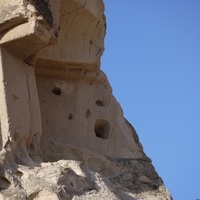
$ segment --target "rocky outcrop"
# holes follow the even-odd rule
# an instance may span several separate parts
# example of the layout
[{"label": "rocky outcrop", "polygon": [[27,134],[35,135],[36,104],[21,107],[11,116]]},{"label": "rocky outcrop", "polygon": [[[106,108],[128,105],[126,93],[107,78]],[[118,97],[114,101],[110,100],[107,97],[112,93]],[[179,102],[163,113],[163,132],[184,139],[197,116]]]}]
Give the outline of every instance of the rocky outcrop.
[{"label": "rocky outcrop", "polygon": [[47,1],[27,0],[3,0],[0,4],[1,15],[0,20],[0,92],[0,128],[0,199],[26,199],[30,200],[55,199],[120,199],[129,200],[139,199],[170,200],[171,196],[153,167],[151,161],[145,154],[136,132],[132,126],[123,116],[122,109],[112,94],[112,89],[105,75],[100,69],[100,58],[104,50],[104,40],[106,25],[104,14],[104,3],[100,0],[51,0]]}]

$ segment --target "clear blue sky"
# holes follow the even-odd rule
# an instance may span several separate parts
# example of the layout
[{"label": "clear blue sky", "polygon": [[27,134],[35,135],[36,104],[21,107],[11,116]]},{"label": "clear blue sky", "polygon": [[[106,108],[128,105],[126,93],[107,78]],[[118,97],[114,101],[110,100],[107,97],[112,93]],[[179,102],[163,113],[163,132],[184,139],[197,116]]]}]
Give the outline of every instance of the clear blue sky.
[{"label": "clear blue sky", "polygon": [[107,22],[107,32],[105,40],[105,51],[101,61],[101,69],[106,73],[113,88],[113,93],[123,108],[125,117],[130,121],[135,128],[146,153],[151,158],[156,169],[159,174],[163,179],[166,187],[170,190],[174,200],[193,200],[200,199],[200,0],[104,0],[106,10],[105,11]]}]

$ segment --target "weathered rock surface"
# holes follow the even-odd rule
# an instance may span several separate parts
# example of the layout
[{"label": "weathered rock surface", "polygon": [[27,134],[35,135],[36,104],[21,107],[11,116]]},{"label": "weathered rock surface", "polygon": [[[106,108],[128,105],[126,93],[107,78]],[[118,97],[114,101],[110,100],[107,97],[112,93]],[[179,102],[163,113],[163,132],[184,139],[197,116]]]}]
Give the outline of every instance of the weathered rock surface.
[{"label": "weathered rock surface", "polygon": [[104,5],[102,0],[51,0],[47,1],[31,0],[2,0],[0,4],[1,15],[0,20],[0,120],[0,199],[19,200],[68,199],[79,200],[90,199],[157,200],[171,200],[170,192],[164,187],[163,182],[156,172],[150,160],[144,153],[137,134],[131,124],[123,117],[123,113],[119,104],[113,96],[111,87],[105,75],[100,69],[100,58],[104,50],[104,40],[106,25],[104,14]]}]

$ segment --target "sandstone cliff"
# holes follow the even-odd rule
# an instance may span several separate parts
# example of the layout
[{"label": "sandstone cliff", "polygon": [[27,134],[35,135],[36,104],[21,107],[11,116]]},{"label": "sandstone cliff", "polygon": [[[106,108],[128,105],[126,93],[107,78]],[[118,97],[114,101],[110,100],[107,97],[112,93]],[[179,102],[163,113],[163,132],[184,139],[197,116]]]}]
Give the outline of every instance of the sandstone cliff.
[{"label": "sandstone cliff", "polygon": [[100,69],[100,58],[104,50],[104,41],[106,26],[104,11],[104,5],[102,0],[50,0],[46,1],[32,0],[1,0],[0,5],[1,14],[0,19],[0,101],[1,105],[0,112],[0,199],[16,200],[69,199],[77,200],[86,199],[118,199],[129,200],[139,199],[170,200],[171,196],[153,167],[151,161],[145,154],[136,132],[132,126],[123,116],[122,109],[112,94],[112,89],[105,75]]}]

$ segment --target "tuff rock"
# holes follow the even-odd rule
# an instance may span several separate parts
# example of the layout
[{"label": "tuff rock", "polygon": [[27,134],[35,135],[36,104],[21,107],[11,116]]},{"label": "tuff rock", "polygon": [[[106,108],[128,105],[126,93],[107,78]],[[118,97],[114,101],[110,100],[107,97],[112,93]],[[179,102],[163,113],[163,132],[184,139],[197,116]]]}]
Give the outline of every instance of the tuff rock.
[{"label": "tuff rock", "polygon": [[150,160],[144,152],[136,132],[130,123],[124,118],[122,109],[112,94],[112,89],[105,75],[100,69],[100,59],[104,49],[104,41],[106,26],[104,11],[104,5],[102,0],[50,0],[46,1],[32,0],[1,0],[0,5],[0,93],[0,192],[0,199],[18,200],[52,200],[65,199],[82,200],[86,199],[161,200],[171,200],[170,192],[165,188],[162,180],[156,172]]}]

